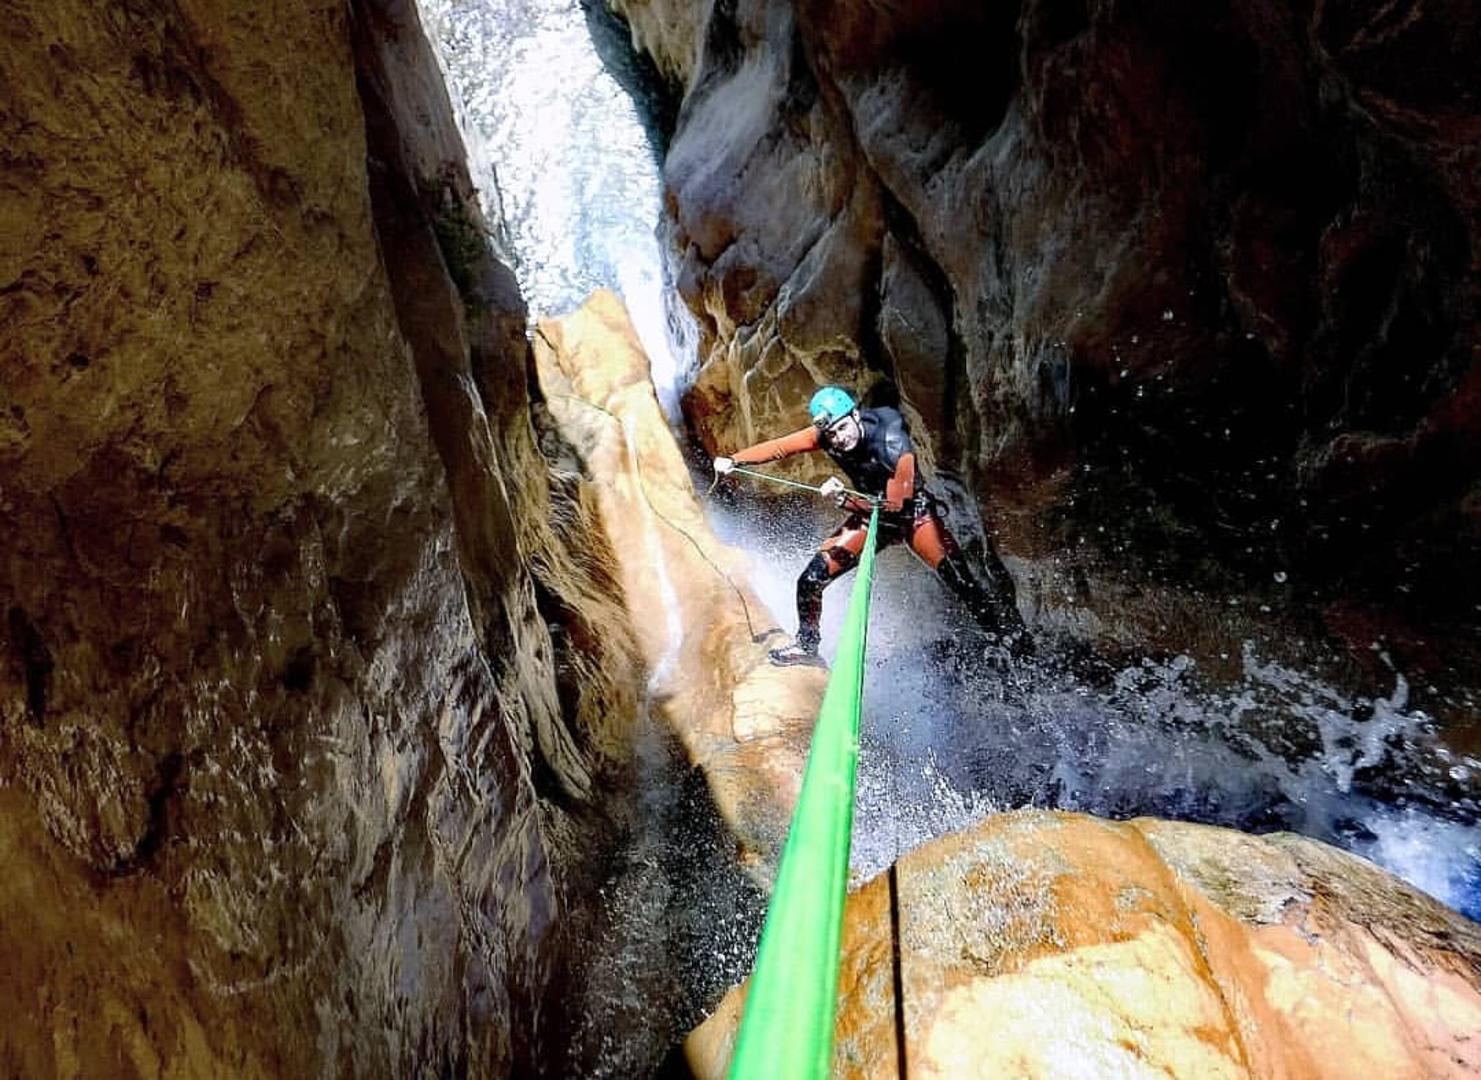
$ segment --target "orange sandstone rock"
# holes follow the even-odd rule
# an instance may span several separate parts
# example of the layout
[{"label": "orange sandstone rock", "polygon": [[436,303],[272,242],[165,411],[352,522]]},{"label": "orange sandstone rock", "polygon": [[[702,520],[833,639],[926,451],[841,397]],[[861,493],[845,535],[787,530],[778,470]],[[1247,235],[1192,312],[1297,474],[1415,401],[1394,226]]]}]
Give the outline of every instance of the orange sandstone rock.
[{"label": "orange sandstone rock", "polygon": [[826,675],[819,669],[774,667],[765,654],[781,633],[756,596],[745,585],[742,554],[722,544],[709,529],[685,464],[654,394],[647,359],[618,297],[603,290],[562,320],[542,320],[536,338],[536,364],[549,409],[597,486],[602,516],[619,563],[628,605],[653,677],[650,691],[693,762],[705,770],[716,804],[749,855],[771,856],[785,834]]},{"label": "orange sandstone rock", "polygon": [[[893,951],[899,948],[906,1073],[914,1078],[1238,1078],[1467,1078],[1481,1071],[1481,928],[1375,867],[1318,842],[1285,834],[1256,838],[1224,829],[1144,819],[1120,824],[1068,813],[1021,812],[996,816],[908,855],[897,864],[899,928],[890,926],[887,879],[882,875],[849,898],[840,982],[834,1077],[897,1076]],[[739,989],[685,1044],[692,1070],[701,1078],[722,1076],[739,1016]]]}]

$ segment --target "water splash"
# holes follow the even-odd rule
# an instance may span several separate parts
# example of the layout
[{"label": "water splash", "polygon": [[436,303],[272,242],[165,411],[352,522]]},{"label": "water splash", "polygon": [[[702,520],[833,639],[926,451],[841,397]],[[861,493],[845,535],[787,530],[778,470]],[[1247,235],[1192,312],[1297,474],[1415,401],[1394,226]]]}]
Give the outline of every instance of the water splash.
[{"label": "water splash", "polygon": [[[1410,705],[1408,679],[1394,670],[1390,692],[1371,698],[1344,693],[1313,675],[1268,659],[1253,640],[1243,643],[1240,677],[1230,686],[1206,680],[1188,655],[1145,660],[1090,682],[1049,661],[1001,676],[984,659],[985,646],[933,576],[907,552],[895,547],[879,557],[871,625],[852,872],[857,881],[885,869],[894,857],[936,836],[970,825],[992,810],[1028,807],[1074,809],[1114,818],[1153,815],[1263,832],[1282,829],[1321,839],[1368,858],[1464,913],[1481,916],[1481,804],[1474,779],[1481,762],[1446,749],[1430,715]],[[753,551],[752,584],[781,626],[791,628],[795,577],[834,522],[803,502],[780,507],[711,505],[711,524],[724,539]],[[824,604],[824,653],[835,640],[848,585],[831,588]]]},{"label": "water splash", "polygon": [[[948,648],[919,672],[919,678],[954,678],[952,700],[928,714],[926,739],[879,711],[910,690],[909,675],[888,661],[865,693],[871,738],[897,749],[860,765],[865,775],[877,768],[898,772],[899,803],[861,799],[860,832],[886,831],[892,818],[941,801],[942,776],[958,798],[975,797],[986,805],[1059,807],[1119,818],[1148,814],[1262,831],[1281,828],[1321,839],[1366,856],[1461,911],[1477,912],[1481,879],[1481,809],[1473,794],[1452,783],[1429,716],[1402,708],[1404,682],[1397,676],[1394,694],[1374,701],[1346,698],[1313,677],[1265,660],[1247,643],[1242,679],[1229,690],[1202,685],[1192,660],[1147,661],[1119,672],[1109,687],[1086,687],[1047,667],[1031,670],[1016,687],[982,671],[976,661]],[[975,821],[975,806],[944,816],[944,831]],[[855,855],[864,873],[885,865],[866,849]],[[912,755],[922,740],[935,745],[923,760]]]},{"label": "water splash", "polygon": [[743,980],[753,963],[766,901],[760,889],[741,872],[734,859],[734,842],[715,812],[701,773],[688,767],[662,722],[649,714],[638,736],[634,802],[620,831],[625,841],[600,892],[597,924],[586,949],[587,972],[571,1011],[579,1017],[561,1074],[608,1080],[647,1076],[729,988]]}]

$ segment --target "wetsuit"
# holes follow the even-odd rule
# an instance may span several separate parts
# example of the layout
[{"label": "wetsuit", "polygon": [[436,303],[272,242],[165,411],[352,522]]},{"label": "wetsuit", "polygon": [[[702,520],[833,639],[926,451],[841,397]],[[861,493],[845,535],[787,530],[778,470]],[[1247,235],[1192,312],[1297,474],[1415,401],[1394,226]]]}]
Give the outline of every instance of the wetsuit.
[{"label": "wetsuit", "polygon": [[[892,408],[858,409],[862,436],[849,452],[828,445],[815,425],[734,453],[733,460],[741,464],[759,464],[814,450],[825,450],[860,492],[882,498],[878,544],[881,549],[904,541],[968,607],[985,629],[1027,649],[1029,640],[1017,608],[1013,581],[988,539],[984,562],[990,585],[985,590],[969,572],[959,548],[942,519],[938,502],[925,488],[917,473],[914,448],[901,414]],[[813,653],[818,647],[823,592],[832,581],[856,565],[866,542],[871,507],[860,500],[845,497],[843,505],[851,514],[807,565],[797,582],[798,645]]]}]

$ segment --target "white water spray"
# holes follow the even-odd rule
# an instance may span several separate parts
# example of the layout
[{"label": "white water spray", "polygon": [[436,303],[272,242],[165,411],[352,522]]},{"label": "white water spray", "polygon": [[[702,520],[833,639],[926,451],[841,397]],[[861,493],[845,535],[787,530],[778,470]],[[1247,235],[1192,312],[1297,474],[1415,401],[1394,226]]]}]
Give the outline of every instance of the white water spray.
[{"label": "white water spray", "polygon": [[678,422],[678,387],[685,374],[693,334],[692,317],[673,302],[656,233],[661,214],[662,183],[655,157],[634,102],[597,57],[580,0],[419,0],[424,20],[445,71],[470,152],[470,166],[487,217],[500,226],[496,245],[513,266],[533,318],[568,313],[599,287],[615,289],[623,298],[649,360],[661,404],[671,423]]}]

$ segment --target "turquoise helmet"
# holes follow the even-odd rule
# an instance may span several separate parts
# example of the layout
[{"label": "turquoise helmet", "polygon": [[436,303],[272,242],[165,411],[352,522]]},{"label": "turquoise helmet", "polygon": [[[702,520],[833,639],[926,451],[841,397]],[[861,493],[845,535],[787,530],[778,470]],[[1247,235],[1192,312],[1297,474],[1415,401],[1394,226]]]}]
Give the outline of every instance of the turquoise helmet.
[{"label": "turquoise helmet", "polygon": [[813,423],[822,427],[828,426],[855,410],[857,406],[853,398],[844,390],[835,386],[825,386],[816,392],[812,397],[809,404],[809,413]]}]

